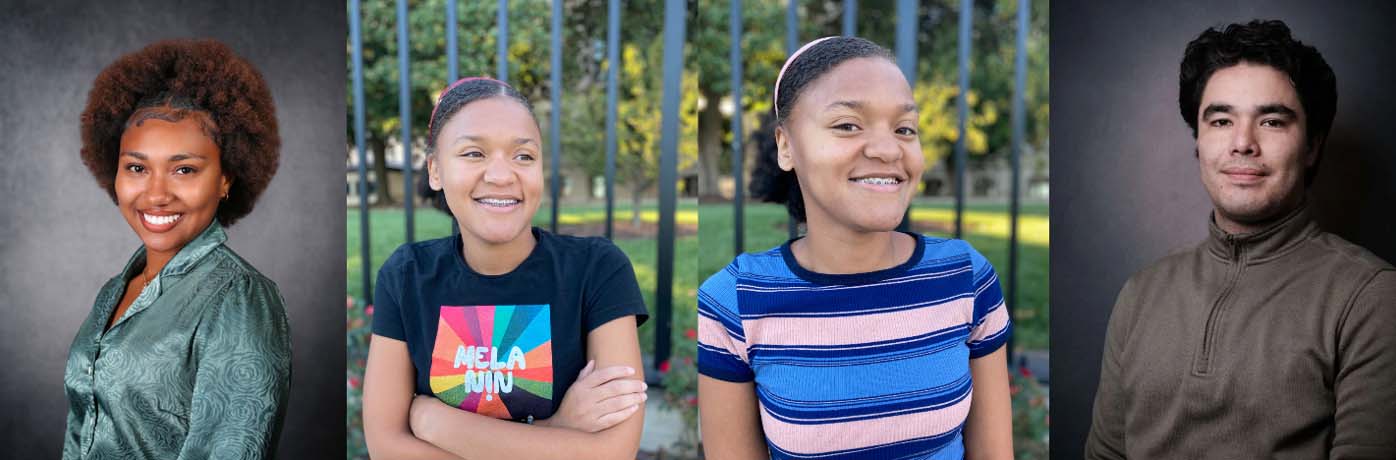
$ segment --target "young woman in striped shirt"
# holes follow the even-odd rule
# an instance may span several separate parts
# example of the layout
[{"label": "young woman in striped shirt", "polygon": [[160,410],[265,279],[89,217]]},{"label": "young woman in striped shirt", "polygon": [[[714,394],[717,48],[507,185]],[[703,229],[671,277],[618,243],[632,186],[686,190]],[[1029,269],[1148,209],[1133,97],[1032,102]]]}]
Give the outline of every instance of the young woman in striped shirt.
[{"label": "young woman in striped shirt", "polygon": [[807,224],[807,234],[763,253],[744,254],[703,283],[699,291],[699,401],[706,453],[713,459],[1012,458],[1011,409],[1004,345],[1011,329],[997,278],[987,260],[965,242],[896,231],[925,166],[917,134],[919,114],[910,86],[886,49],[858,37],[829,37],[811,42],[786,60],[775,87],[775,191],[770,198],[785,202],[792,218]]}]

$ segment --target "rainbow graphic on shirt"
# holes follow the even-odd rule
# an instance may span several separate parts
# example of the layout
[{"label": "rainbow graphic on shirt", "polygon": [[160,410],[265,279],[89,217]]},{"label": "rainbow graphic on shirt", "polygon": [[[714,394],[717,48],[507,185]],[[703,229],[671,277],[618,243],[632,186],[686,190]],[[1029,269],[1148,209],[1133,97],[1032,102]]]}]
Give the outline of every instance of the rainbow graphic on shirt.
[{"label": "rainbow graphic on shirt", "polygon": [[549,305],[488,305],[484,306],[442,306],[430,369],[430,386],[433,393],[444,402],[461,409],[502,419],[520,419],[531,415],[541,417],[551,415],[553,387],[551,326]]}]

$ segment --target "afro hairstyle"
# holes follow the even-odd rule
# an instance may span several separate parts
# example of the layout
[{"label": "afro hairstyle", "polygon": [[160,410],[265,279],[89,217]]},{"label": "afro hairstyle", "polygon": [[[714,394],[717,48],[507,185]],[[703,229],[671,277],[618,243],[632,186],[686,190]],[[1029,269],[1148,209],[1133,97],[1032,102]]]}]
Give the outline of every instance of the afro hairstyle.
[{"label": "afro hairstyle", "polygon": [[230,225],[251,212],[258,197],[265,190],[278,168],[280,141],[272,96],[262,76],[251,64],[220,42],[207,39],[177,39],[153,43],[136,52],[124,55],[108,66],[96,77],[81,117],[82,160],[102,188],[116,201],[115,183],[121,137],[133,115],[145,109],[169,109],[178,119],[194,111],[206,116],[205,129],[220,149],[221,169],[232,181],[228,196],[219,206],[215,218],[223,225]]}]

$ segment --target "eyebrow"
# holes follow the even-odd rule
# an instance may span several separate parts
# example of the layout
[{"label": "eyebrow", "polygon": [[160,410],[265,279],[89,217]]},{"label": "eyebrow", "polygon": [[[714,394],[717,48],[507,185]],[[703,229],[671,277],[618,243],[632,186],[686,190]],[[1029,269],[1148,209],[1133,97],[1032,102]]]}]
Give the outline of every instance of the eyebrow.
[{"label": "eyebrow", "polygon": [[1281,103],[1271,103],[1262,105],[1257,108],[1257,112],[1260,114],[1277,114],[1289,118],[1297,118],[1297,112],[1293,109]]},{"label": "eyebrow", "polygon": [[[467,140],[478,143],[483,143],[485,139],[481,136],[469,135],[460,135],[454,143],[460,143],[461,140]],[[534,144],[535,146],[539,146],[538,142],[533,139],[520,137],[513,140],[514,145]]]},{"label": "eyebrow", "polygon": [[1215,104],[1210,104],[1203,110],[1202,118],[1206,118],[1217,113],[1233,113],[1233,106],[1226,104]]},{"label": "eyebrow", "polygon": [[[867,105],[863,101],[851,100],[839,100],[833,102],[826,106],[825,110],[841,107],[859,111]],[[918,112],[918,108],[915,103],[909,102],[903,104],[899,107],[903,113]]]},{"label": "eyebrow", "polygon": [[[182,161],[192,159],[207,160],[206,156],[190,152],[184,152],[175,155],[169,158],[169,161],[174,162]],[[120,154],[123,156],[131,156],[143,161],[148,161],[149,157],[144,153],[136,151],[125,151]]]},{"label": "eyebrow", "polygon": [[[1256,113],[1261,115],[1272,114],[1277,114],[1289,118],[1297,118],[1297,112],[1291,108],[1282,103],[1270,103],[1257,106]],[[1204,119],[1215,113],[1233,113],[1234,107],[1228,104],[1210,104],[1204,110],[1202,116]]]}]

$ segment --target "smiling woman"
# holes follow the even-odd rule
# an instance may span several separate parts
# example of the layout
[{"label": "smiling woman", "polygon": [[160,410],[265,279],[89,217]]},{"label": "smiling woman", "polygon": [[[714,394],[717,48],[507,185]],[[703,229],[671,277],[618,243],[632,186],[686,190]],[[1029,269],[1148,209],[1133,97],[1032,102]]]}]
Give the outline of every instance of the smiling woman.
[{"label": "smiling woman", "polygon": [[258,71],[224,45],[209,39],[158,42],[115,61],[96,78],[82,117],[83,160],[143,244],[118,275],[106,283],[71,346],[65,376],[69,406],[63,458],[206,458],[214,455],[241,458],[269,458],[281,429],[290,381],[290,338],[283,302],[276,285],[224,245],[224,228],[249,213],[277,168],[279,141],[271,95]]},{"label": "smiling woman", "polygon": [[375,458],[496,458],[634,459],[639,446],[645,396],[637,330],[648,316],[630,262],[618,248],[605,239],[558,235],[530,226],[544,193],[539,130],[528,101],[505,83],[487,78],[465,78],[445,88],[432,113],[428,130],[427,180],[423,183],[439,209],[450,213],[460,228],[459,235],[400,246],[381,268],[376,283],[371,343],[365,371],[363,411],[367,449]]},{"label": "smiling woman", "polygon": [[896,231],[924,169],[913,92],[886,49],[858,37],[830,37],[810,42],[789,58],[774,84],[774,159],[764,159],[759,189],[785,203],[792,218],[807,223],[807,234],[766,252],[743,254],[704,282],[698,292],[698,368],[699,404],[705,451],[712,458],[1012,458],[1010,399],[1004,345],[1011,328],[994,268],[967,243]]}]

